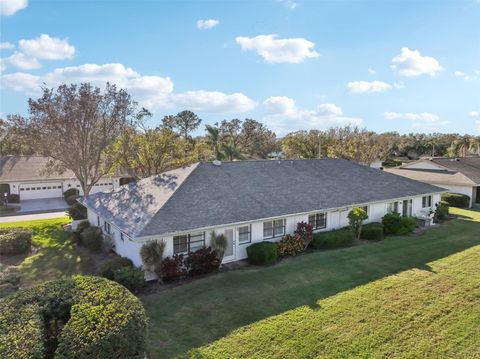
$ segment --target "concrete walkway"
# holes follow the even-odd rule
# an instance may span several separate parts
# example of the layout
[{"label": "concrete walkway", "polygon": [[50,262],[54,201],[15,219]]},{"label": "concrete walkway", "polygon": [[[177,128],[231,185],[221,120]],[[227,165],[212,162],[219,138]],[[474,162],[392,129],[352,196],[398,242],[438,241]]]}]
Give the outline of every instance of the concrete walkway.
[{"label": "concrete walkway", "polygon": [[23,215],[5,216],[0,217],[0,229],[1,227],[1,223],[15,222],[22,221],[28,221],[42,219],[59,218],[63,217],[67,217],[67,216],[66,212],[53,212],[51,213],[27,214]]}]

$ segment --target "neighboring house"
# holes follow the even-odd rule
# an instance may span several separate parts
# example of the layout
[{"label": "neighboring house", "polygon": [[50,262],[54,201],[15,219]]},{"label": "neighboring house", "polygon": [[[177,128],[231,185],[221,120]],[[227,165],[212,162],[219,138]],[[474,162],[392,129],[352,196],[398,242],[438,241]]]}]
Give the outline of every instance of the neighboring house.
[{"label": "neighboring house", "polygon": [[470,197],[470,207],[476,203],[480,203],[480,157],[451,158],[439,157],[432,157],[430,158],[424,158],[398,167],[387,169],[385,171],[398,175],[445,188],[451,192],[464,194]]},{"label": "neighboring house", "polygon": [[137,266],[141,266],[140,248],[147,240],[164,240],[166,244],[164,256],[186,253],[209,245],[212,232],[225,235],[228,241],[224,263],[247,258],[246,248],[253,243],[265,241],[276,241],[288,233],[293,233],[297,223],[303,221],[311,223],[316,231],[328,231],[349,225],[347,215],[353,206],[364,207],[369,216],[368,221],[379,221],[386,213],[396,211],[405,215],[428,216],[439,200],[443,189],[344,160],[322,159],[306,160],[271,160],[201,163],[170,171],[132,183],[110,191],[92,195],[81,201],[87,207],[89,223],[101,227],[106,235],[113,239],[115,250],[119,255],[130,258]]},{"label": "neighboring house", "polygon": [[[40,156],[0,156],[0,195],[4,195],[5,192],[12,194],[19,194],[20,201],[32,199],[52,198],[63,197],[63,192],[71,188],[77,188],[82,196],[83,191],[78,181],[72,171],[67,170],[60,174],[56,173],[47,173],[46,168],[49,158]],[[130,180],[128,177],[115,175],[101,178],[94,186],[90,192],[93,193],[116,188]]]}]

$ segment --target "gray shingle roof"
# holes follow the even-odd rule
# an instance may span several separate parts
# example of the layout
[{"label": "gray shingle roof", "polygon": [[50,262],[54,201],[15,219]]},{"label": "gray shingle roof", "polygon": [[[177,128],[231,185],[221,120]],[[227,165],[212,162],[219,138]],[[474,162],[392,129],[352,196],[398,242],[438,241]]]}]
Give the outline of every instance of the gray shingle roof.
[{"label": "gray shingle roof", "polygon": [[0,156],[0,181],[6,182],[9,181],[24,181],[44,179],[66,179],[75,178],[75,177],[72,171],[68,170],[60,174],[57,173],[53,174],[45,171],[49,158],[41,156]]},{"label": "gray shingle roof", "polygon": [[451,158],[433,158],[431,161],[447,168],[450,170],[459,172],[477,184],[480,184],[480,157],[466,157],[464,158],[453,159]]},{"label": "gray shingle roof", "polygon": [[[250,221],[259,219],[385,200],[444,191],[440,188],[343,160],[319,159],[315,160],[251,161],[227,162],[218,167],[207,162],[140,181],[110,192],[97,193],[89,196],[85,203],[90,208],[131,236],[136,237],[165,234],[218,225]],[[156,191],[166,194],[161,200],[156,199]],[[156,188],[170,186],[170,190]]]}]

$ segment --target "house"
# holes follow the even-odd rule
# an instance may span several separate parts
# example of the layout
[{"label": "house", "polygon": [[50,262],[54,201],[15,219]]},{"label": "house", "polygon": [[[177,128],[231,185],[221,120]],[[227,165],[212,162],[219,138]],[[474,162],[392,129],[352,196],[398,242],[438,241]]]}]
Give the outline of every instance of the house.
[{"label": "house", "polygon": [[316,231],[326,231],[348,226],[348,213],[353,206],[362,206],[368,213],[370,221],[379,221],[388,212],[398,211],[404,215],[427,216],[439,201],[443,189],[344,160],[324,159],[306,160],[269,160],[203,163],[198,163],[125,185],[107,192],[93,194],[82,200],[88,211],[88,219],[91,224],[102,228],[105,234],[113,240],[115,249],[119,255],[130,258],[137,266],[141,266],[140,248],[147,240],[165,240],[165,256],[189,252],[209,245],[212,232],[225,235],[228,241],[224,262],[236,261],[247,257],[246,248],[253,243],[264,241],[277,241],[285,234],[293,232],[297,223],[302,221],[309,222]]},{"label": "house", "polygon": [[[62,173],[47,173],[46,169],[50,158],[41,156],[0,156],[0,195],[9,194],[15,194],[19,195],[20,201],[33,199],[56,198],[62,198],[63,192],[71,188],[77,188],[82,196],[83,192],[80,183],[76,178],[72,171],[67,170]],[[116,188],[132,179],[127,176],[115,175],[101,178],[92,188],[91,193],[93,193]]]},{"label": "house", "polygon": [[449,192],[465,194],[470,198],[470,204],[471,208],[475,204],[480,204],[480,157],[451,158],[439,157],[429,157],[408,163],[398,167],[387,169],[385,170],[388,172],[415,180],[446,188]]}]

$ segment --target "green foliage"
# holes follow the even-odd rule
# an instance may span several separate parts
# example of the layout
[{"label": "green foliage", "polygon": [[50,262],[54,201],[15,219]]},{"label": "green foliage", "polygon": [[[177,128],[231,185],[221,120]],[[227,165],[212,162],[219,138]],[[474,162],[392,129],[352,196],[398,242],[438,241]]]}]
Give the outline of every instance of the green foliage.
[{"label": "green foliage", "polygon": [[9,194],[7,197],[8,203],[16,203],[16,204],[20,203],[20,198],[18,194]]},{"label": "green foliage", "polygon": [[142,245],[140,250],[140,254],[145,270],[152,273],[156,273],[158,277],[161,277],[161,264],[166,244],[163,240],[159,241],[155,240],[151,240]]},{"label": "green foliage", "polygon": [[343,228],[345,229],[341,229],[327,232],[323,232],[314,234],[313,239],[310,243],[309,247],[313,249],[331,249],[351,246],[353,243],[353,238],[351,233],[349,229]]},{"label": "green foliage", "polygon": [[19,228],[12,228],[8,229],[0,229],[0,255],[10,255],[26,253],[30,251],[32,242],[32,231],[27,229]]},{"label": "green foliage", "polygon": [[262,243],[257,243],[250,245],[247,249],[247,253],[249,262],[256,265],[267,265],[276,263],[278,259],[279,252],[277,243],[269,242],[260,242]]},{"label": "green foliage", "polygon": [[301,235],[297,234],[294,235],[286,234],[278,244],[278,252],[281,257],[291,256],[295,256],[305,250],[305,242]]},{"label": "green foliage", "polygon": [[91,227],[85,228],[81,234],[81,241],[82,245],[86,247],[88,249],[93,252],[99,251],[102,247],[103,238],[102,231],[99,227]]},{"label": "green foliage", "polygon": [[466,195],[458,193],[445,193],[441,195],[441,200],[447,203],[449,206],[461,208],[468,208],[470,205],[470,197]]},{"label": "green foliage", "polygon": [[375,223],[371,223],[363,225],[361,233],[361,239],[378,241],[378,240],[382,240],[384,237],[384,228],[383,224],[378,222],[373,222]]},{"label": "green foliage", "polygon": [[71,279],[46,282],[38,286],[24,290],[0,300],[0,355],[1,359],[32,358],[59,358],[63,359],[72,358],[83,359],[106,358],[143,358],[146,345],[146,332],[147,320],[141,302],[123,287],[104,278],[76,276]]},{"label": "green foliage", "polygon": [[145,286],[146,282],[145,283],[144,273],[141,269],[131,266],[123,266],[125,267],[113,271],[113,280],[121,284],[130,290],[131,292],[136,293],[140,289]]},{"label": "green foliage", "polygon": [[389,158],[382,162],[382,167],[389,168],[396,167],[402,165],[402,162],[397,160],[391,159],[393,158]]},{"label": "green foliage", "polygon": [[69,208],[68,212],[70,217],[74,220],[88,219],[87,218],[87,211],[86,207],[81,204],[77,202],[73,204]]},{"label": "green foliage", "polygon": [[19,285],[21,280],[20,273],[17,267],[11,266],[3,269],[0,265],[0,298],[4,297],[13,293],[18,290]]},{"label": "green foliage", "polygon": [[349,223],[354,239],[359,239],[361,234],[363,222],[364,220],[368,219],[368,216],[364,209],[358,207],[354,207],[348,214]]},{"label": "green foliage", "polygon": [[119,269],[126,267],[132,267],[133,265],[132,261],[129,259],[124,257],[118,256],[114,256],[114,257],[107,260],[101,265],[100,270],[100,275],[103,277],[110,279],[114,279],[114,272]]},{"label": "green foliage", "polygon": [[66,197],[65,200],[69,206],[71,206],[76,203],[77,203],[77,198],[79,198],[75,195],[71,195],[73,196]]},{"label": "green foliage", "polygon": [[390,213],[385,215],[382,219],[382,223],[384,227],[385,234],[390,235],[388,234],[397,235],[404,235],[409,234],[413,232],[416,226],[416,217],[404,217],[397,213]]},{"label": "green foliage", "polygon": [[65,199],[72,196],[78,197],[79,195],[79,193],[78,189],[74,188],[68,188],[63,194],[63,196]]},{"label": "green foliage", "polygon": [[435,223],[439,223],[447,219],[449,212],[449,206],[447,202],[441,201],[442,202],[435,204],[436,208],[434,214],[434,221]]},{"label": "green foliage", "polygon": [[227,238],[222,234],[217,235],[214,231],[213,231],[211,235],[211,241],[210,243],[212,248],[217,254],[220,260],[221,262],[228,244]]}]

